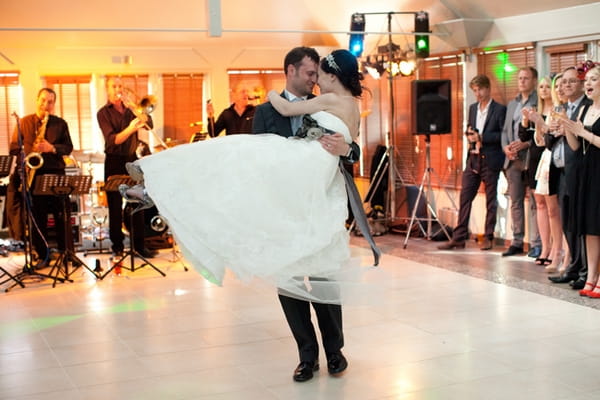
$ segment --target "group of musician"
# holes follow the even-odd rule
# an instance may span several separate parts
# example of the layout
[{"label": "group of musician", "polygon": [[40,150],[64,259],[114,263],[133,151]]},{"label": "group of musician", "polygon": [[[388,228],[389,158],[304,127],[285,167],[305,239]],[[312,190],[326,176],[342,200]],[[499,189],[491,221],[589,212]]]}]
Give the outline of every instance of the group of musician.
[{"label": "group of musician", "polygon": [[[16,166],[10,176],[7,191],[6,214],[10,238],[31,244],[33,266],[38,269],[47,266],[52,256],[48,240],[48,213],[53,214],[56,234],[56,248],[59,253],[64,252],[73,243],[65,243],[65,224],[63,216],[64,205],[59,196],[43,194],[36,190],[36,184],[45,175],[64,175],[66,165],[63,157],[71,154],[73,147],[67,122],[53,113],[57,95],[52,88],[42,88],[37,95],[35,112],[20,119],[11,138],[10,147],[10,155],[16,156]],[[97,119],[105,140],[105,152],[104,175],[105,183],[113,175],[126,175],[125,163],[137,159],[136,151],[141,142],[138,136],[138,130],[144,127],[152,128],[153,124],[150,115],[137,115],[122,102],[123,88],[121,81],[118,77],[109,77],[106,82],[107,102],[97,113]],[[124,215],[123,200],[118,191],[107,192],[109,219],[109,233],[114,255],[119,256],[124,252],[124,240],[123,225]],[[154,257],[157,252],[144,247],[144,218],[143,211],[131,214],[132,226],[129,227],[131,246],[141,255],[147,258]]]}]

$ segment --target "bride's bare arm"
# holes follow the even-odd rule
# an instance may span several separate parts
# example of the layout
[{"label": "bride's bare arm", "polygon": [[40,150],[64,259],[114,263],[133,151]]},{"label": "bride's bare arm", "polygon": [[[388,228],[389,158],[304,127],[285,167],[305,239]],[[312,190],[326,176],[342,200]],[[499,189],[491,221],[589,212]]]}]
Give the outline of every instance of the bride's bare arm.
[{"label": "bride's bare arm", "polygon": [[284,98],[278,93],[273,90],[268,93],[269,100],[277,111],[284,116],[291,116],[307,114],[311,114],[320,111],[327,111],[331,108],[331,104],[334,104],[333,94],[324,94],[305,101],[290,102]]}]

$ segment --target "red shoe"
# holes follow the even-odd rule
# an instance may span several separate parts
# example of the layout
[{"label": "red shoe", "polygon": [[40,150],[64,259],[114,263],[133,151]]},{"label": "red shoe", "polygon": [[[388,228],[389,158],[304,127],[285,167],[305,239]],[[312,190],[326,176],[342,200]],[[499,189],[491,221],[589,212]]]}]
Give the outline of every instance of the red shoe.
[{"label": "red shoe", "polygon": [[[596,292],[593,292],[596,286],[591,282],[587,282],[586,281],[584,289],[580,290],[579,293],[579,295],[585,297],[585,296],[589,297],[593,297],[589,295]],[[589,287],[590,285],[591,289],[585,289],[588,285]],[[599,297],[597,298],[600,298],[600,293],[597,293]]]},{"label": "red shoe", "polygon": [[[600,292],[597,292],[591,291],[587,293],[587,296],[591,298],[600,298]],[[600,286],[596,285],[595,288],[600,288]]]}]

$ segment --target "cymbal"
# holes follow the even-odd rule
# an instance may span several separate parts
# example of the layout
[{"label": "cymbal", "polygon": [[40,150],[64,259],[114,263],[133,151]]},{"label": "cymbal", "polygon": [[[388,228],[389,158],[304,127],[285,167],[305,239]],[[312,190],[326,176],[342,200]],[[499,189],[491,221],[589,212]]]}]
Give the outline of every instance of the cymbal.
[{"label": "cymbal", "polygon": [[79,162],[102,163],[104,162],[105,158],[105,154],[100,152],[96,152],[93,150],[75,150],[70,154]]}]

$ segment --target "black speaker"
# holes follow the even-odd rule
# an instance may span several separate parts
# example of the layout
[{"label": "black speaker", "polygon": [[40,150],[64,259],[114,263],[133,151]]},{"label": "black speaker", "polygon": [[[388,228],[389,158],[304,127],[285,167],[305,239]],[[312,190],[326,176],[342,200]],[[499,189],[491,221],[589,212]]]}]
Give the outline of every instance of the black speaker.
[{"label": "black speaker", "polygon": [[414,134],[446,134],[451,133],[451,80],[414,80],[412,83],[412,125]]}]

